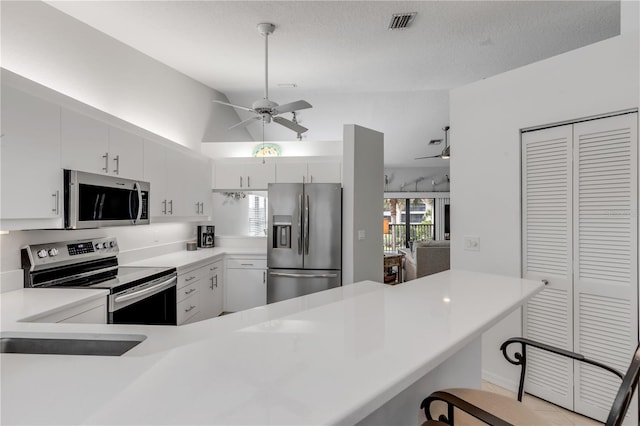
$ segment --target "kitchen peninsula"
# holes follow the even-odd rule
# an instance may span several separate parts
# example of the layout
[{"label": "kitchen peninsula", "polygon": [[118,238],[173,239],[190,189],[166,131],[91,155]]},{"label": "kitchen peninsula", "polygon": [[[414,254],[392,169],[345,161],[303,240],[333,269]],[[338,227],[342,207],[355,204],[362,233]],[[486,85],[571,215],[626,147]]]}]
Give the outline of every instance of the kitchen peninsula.
[{"label": "kitchen peninsula", "polygon": [[3,321],[2,334],[17,331],[145,334],[148,338],[121,357],[2,354],[1,424],[413,424],[418,424],[418,407],[422,398],[436,388],[453,385],[480,386],[480,335],[543,288],[541,282],[471,272],[452,270],[392,287],[366,281],[180,327],[67,324],[34,324]]}]

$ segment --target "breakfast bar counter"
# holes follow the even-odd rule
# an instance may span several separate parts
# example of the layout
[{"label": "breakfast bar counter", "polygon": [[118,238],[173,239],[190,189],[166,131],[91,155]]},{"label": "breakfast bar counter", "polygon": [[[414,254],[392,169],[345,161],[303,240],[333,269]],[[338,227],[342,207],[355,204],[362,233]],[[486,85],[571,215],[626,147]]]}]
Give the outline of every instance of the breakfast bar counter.
[{"label": "breakfast bar counter", "polygon": [[2,333],[20,331],[142,334],[148,338],[120,357],[1,354],[1,424],[8,424],[347,424],[418,424],[418,405],[427,392],[449,385],[480,385],[480,335],[543,288],[541,282],[463,271],[448,271],[394,286],[371,282],[362,282],[181,327],[68,324],[33,324],[3,321]]}]

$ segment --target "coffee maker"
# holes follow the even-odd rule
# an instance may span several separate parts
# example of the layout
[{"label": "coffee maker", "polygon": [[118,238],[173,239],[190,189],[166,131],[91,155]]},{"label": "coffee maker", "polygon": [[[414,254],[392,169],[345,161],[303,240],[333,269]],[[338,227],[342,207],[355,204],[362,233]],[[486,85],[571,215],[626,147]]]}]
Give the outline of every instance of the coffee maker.
[{"label": "coffee maker", "polygon": [[199,248],[203,248],[214,247],[215,233],[215,226],[205,225],[199,225],[197,228],[197,244]]}]

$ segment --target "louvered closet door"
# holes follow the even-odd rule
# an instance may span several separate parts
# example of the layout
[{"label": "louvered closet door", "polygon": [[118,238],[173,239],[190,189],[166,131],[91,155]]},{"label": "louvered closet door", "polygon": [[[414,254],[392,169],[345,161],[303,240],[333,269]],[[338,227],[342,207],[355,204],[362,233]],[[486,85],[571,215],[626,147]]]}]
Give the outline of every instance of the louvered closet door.
[{"label": "louvered closet door", "polygon": [[[523,277],[531,279],[545,279],[549,283],[544,290],[524,307],[524,336],[539,341],[570,350],[573,346],[572,279],[572,172],[571,167],[572,145],[572,125],[522,133],[523,243]],[[573,408],[573,362],[531,348],[528,352],[526,391],[562,406]]]},{"label": "louvered closet door", "polygon": [[[574,350],[590,358],[603,362],[624,372],[627,368],[638,339],[638,216],[638,182],[637,169],[638,149],[637,128],[637,113],[574,124],[574,303],[576,330],[574,338]],[[575,411],[605,421],[620,382],[616,377],[593,367],[575,364]],[[633,418],[627,419],[628,424],[637,425],[637,410],[632,408]]]}]

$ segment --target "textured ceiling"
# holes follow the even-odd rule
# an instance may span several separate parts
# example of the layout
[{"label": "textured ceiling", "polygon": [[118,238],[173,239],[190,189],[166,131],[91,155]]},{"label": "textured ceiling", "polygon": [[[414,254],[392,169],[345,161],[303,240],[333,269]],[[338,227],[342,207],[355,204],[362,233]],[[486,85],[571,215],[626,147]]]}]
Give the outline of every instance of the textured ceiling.
[{"label": "textured ceiling", "polygon": [[[264,94],[264,41],[255,28],[258,22],[273,22],[277,29],[269,40],[269,98],[281,104],[299,99],[308,100],[315,108],[299,113],[300,122],[310,129],[304,136],[309,140],[338,140],[342,138],[342,125],[350,122],[385,132],[385,165],[390,166],[442,165],[444,160],[412,160],[417,156],[438,154],[442,147],[427,147],[428,140],[443,137],[442,127],[448,123],[448,90],[619,34],[620,6],[618,1],[589,2],[585,1],[421,1],[417,2],[359,1],[65,1],[48,3],[62,11],[209,86],[226,94],[231,102],[248,106]],[[392,13],[418,12],[411,28],[401,31],[387,30]],[[265,126],[265,140],[293,140],[296,134],[275,124]],[[262,139],[261,126],[253,123],[248,129],[255,139]],[[296,83],[297,88],[279,88],[280,83]]]}]

